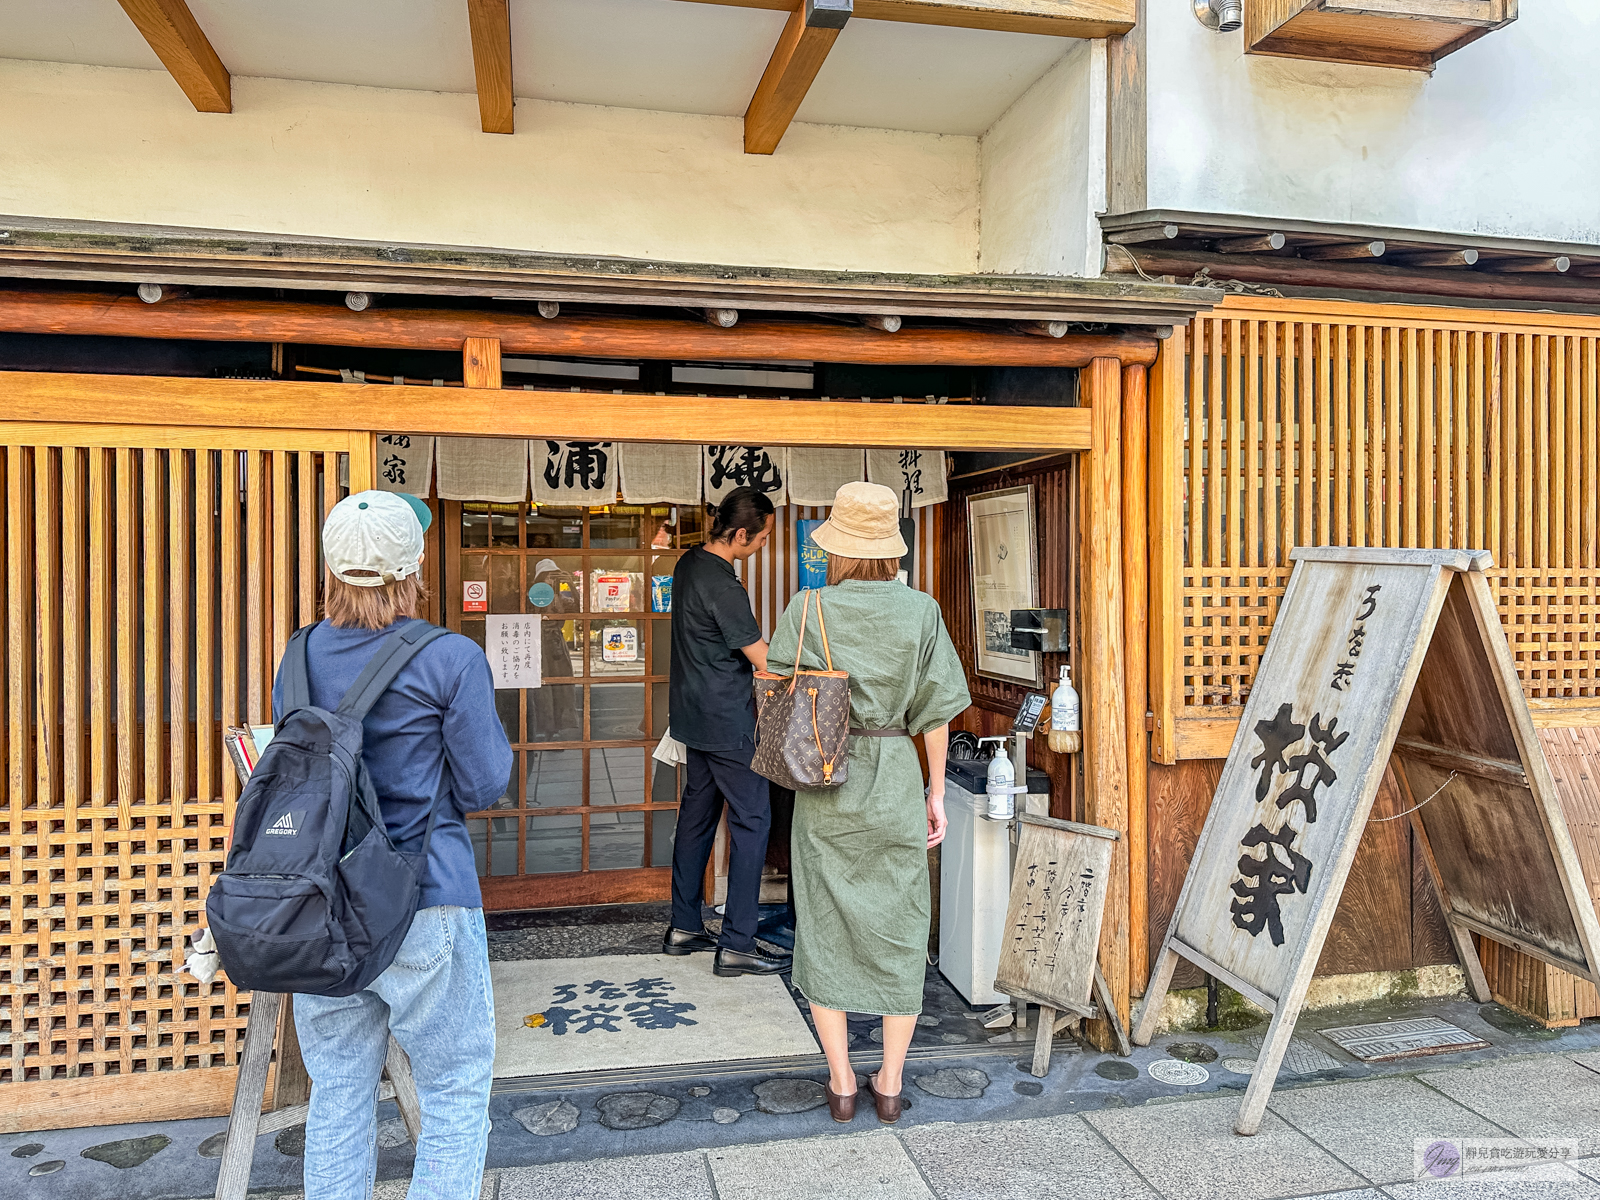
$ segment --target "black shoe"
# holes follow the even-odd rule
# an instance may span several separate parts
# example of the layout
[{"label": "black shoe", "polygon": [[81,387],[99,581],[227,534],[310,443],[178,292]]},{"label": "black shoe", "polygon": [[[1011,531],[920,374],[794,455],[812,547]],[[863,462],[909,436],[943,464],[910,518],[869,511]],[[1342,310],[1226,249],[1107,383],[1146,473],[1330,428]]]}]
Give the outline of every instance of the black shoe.
[{"label": "black shoe", "polygon": [[792,966],[792,957],[771,955],[760,951],[740,952],[720,946],[716,952],[713,969],[715,975],[725,977],[744,975],[774,975],[789,971]]},{"label": "black shoe", "polygon": [[692,932],[670,926],[663,938],[662,951],[665,955],[684,956],[699,951],[716,950],[717,944],[715,936],[703,929]]}]

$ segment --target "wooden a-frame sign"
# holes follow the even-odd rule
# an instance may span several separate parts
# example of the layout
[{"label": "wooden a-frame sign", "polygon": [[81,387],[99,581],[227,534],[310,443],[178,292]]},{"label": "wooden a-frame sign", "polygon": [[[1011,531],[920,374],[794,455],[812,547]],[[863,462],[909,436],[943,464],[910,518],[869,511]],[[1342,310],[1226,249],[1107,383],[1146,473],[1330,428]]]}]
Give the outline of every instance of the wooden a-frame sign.
[{"label": "wooden a-frame sign", "polygon": [[1190,961],[1273,1014],[1235,1126],[1238,1134],[1256,1134],[1391,754],[1470,990],[1481,1003],[1492,997],[1470,935],[1477,932],[1600,985],[1600,927],[1526,703],[1486,577],[1488,552],[1359,548],[1301,548],[1216,792],[1133,1033],[1135,1043],[1149,1044],[1179,956]]}]

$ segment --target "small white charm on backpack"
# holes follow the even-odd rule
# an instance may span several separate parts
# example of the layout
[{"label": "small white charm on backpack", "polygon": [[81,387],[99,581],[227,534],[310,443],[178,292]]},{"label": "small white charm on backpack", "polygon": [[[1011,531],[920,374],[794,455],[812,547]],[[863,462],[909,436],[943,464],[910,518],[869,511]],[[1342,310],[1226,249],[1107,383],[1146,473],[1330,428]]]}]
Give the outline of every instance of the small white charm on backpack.
[{"label": "small white charm on backpack", "polygon": [[210,929],[202,929],[198,938],[191,937],[191,945],[182,969],[203,983],[211,983],[220,969],[220,961]]}]

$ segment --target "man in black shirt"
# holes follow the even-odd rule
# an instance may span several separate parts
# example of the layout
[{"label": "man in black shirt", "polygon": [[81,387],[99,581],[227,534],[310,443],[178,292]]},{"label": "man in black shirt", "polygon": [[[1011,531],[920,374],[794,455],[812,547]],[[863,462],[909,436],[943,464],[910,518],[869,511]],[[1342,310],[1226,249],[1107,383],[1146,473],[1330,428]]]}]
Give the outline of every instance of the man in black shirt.
[{"label": "man in black shirt", "polygon": [[[756,944],[760,886],[771,822],[768,782],[751,770],[755,726],[752,669],[765,669],[767,647],[732,563],[749,557],[767,543],[775,520],[773,505],[760,493],[746,486],[730,493],[716,509],[707,544],[682,555],[674,572],[672,592],[670,711],[672,735],[687,746],[686,776],[675,837],[672,874],[673,917],[663,943],[664,954],[679,955],[716,948],[714,971],[719,976],[778,973],[789,968],[789,957],[766,954]],[[725,802],[729,811],[730,861],[722,934],[717,940],[704,928],[701,912],[704,875]]]}]

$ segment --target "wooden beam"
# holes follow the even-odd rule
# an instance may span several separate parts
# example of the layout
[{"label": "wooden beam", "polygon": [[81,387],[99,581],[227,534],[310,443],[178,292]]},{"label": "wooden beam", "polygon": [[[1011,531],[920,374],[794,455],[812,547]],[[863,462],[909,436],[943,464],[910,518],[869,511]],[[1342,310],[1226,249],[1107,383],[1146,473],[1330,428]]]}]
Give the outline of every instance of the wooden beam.
[{"label": "wooden beam", "polygon": [[1145,367],[1123,367],[1121,386],[1122,528],[1123,618],[1127,784],[1128,923],[1128,986],[1130,994],[1143,994],[1148,978],[1148,851],[1147,792],[1149,749],[1146,721],[1148,697],[1148,630],[1150,563],[1147,539],[1139,535],[1146,529],[1148,518],[1149,451],[1148,376]]},{"label": "wooden beam", "polygon": [[1173,222],[1164,225],[1116,231],[1106,235],[1106,240],[1114,244],[1131,245],[1148,242],[1156,242],[1176,239],[1181,231],[1181,227]]},{"label": "wooden beam", "polygon": [[1228,254],[1249,253],[1266,253],[1282,250],[1286,244],[1286,236],[1278,231],[1262,235],[1219,239],[1214,246],[1215,252]]},{"label": "wooden beam", "polygon": [[[1125,34],[1135,27],[1136,0],[855,0],[855,14],[857,18],[1081,38],[1105,38]],[[793,0],[691,0],[691,2],[789,12],[793,7]]]},{"label": "wooden beam", "polygon": [[198,112],[231,113],[231,81],[229,73],[183,0],[118,0],[122,7]]},{"label": "wooden beam", "polygon": [[1303,247],[1298,252],[1300,257],[1314,261],[1331,260],[1346,260],[1380,258],[1385,254],[1386,244],[1381,240],[1373,240],[1367,242]]},{"label": "wooden beam", "polygon": [[802,0],[793,8],[745,115],[745,153],[773,154],[852,12],[854,0]]},{"label": "wooden beam", "polygon": [[[1083,750],[1088,822],[1125,834],[1128,830],[1128,799],[1122,539],[1121,367],[1112,359],[1096,359],[1082,375],[1083,403],[1092,417],[1091,450],[1080,469],[1080,551],[1083,568],[1084,629],[1082,643],[1085,729]],[[1114,852],[1101,937],[1100,959],[1114,1002],[1126,1025],[1130,995],[1128,838],[1122,837]],[[1090,1038],[1102,1049],[1110,1049],[1114,1039],[1108,1023],[1096,1020],[1087,1027]]]},{"label": "wooden beam", "polygon": [[1475,265],[1479,259],[1479,252],[1475,249],[1467,248],[1459,250],[1446,250],[1411,253],[1400,256],[1399,261],[1409,267],[1425,267],[1440,268],[1470,266]]},{"label": "wooden beam", "polygon": [[482,132],[504,134],[514,134],[514,106],[512,84],[511,36],[509,17],[509,0],[467,0],[467,5]]},{"label": "wooden beam", "polygon": [[1482,263],[1482,269],[1502,273],[1545,273],[1564,274],[1570,269],[1571,261],[1568,256],[1552,256],[1554,257],[1515,259],[1501,259]]},{"label": "wooden beam", "polygon": [[494,338],[470,337],[465,340],[463,350],[463,383],[466,388],[487,388],[498,389],[502,387],[501,355],[501,342]]},{"label": "wooden beam", "polygon": [[1182,577],[1184,562],[1183,514],[1184,478],[1185,367],[1189,341],[1196,326],[1190,325],[1162,344],[1161,354],[1148,376],[1148,473],[1149,483],[1148,528],[1150,585],[1147,672],[1150,708],[1154,715],[1150,758],[1168,766],[1178,761],[1175,720],[1181,703]]},{"label": "wooden beam", "polygon": [[[213,430],[302,430],[326,427],[331,418],[349,430],[403,429],[422,434],[524,438],[550,436],[612,441],[646,432],[650,441],[694,444],[716,442],[833,447],[896,448],[911,445],[963,450],[1078,451],[1089,449],[1091,417],[1088,408],[1039,408],[714,398],[469,387],[450,391],[444,403],[436,390],[418,387],[0,371],[0,422],[99,425],[111,413],[128,425],[194,427],[193,437],[208,437]],[[352,488],[358,449],[352,440]]]},{"label": "wooden beam", "polygon": [[55,292],[0,292],[0,331],[227,341],[278,342],[460,352],[466,337],[498,337],[505,354],[739,361],[799,360],[875,364],[1001,366],[1084,366],[1097,357],[1112,357],[1125,364],[1154,362],[1158,342],[1143,334],[1073,334],[1060,339],[1032,338],[968,328],[904,328],[891,339],[859,325],[828,325],[770,320],[743,322],[733,329],[718,329],[700,321],[576,315],[553,321],[522,312],[374,307],[358,315],[339,305],[318,305],[284,301],[190,298],[149,306],[132,296]]}]

